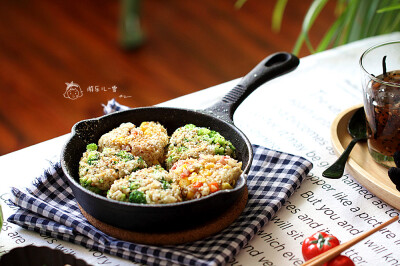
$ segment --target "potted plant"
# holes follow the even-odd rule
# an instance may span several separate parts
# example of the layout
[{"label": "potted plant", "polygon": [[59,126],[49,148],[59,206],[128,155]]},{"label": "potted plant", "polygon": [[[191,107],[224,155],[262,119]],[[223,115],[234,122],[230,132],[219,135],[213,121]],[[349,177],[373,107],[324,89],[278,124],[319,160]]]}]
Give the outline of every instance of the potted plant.
[{"label": "potted plant", "polygon": [[[301,31],[293,49],[293,54],[298,54],[304,43],[311,53],[319,52],[323,50],[348,43],[354,41],[373,36],[390,33],[396,31],[400,31],[400,0],[336,0],[336,6],[335,13],[337,18],[320,41],[318,45],[314,47],[309,40],[309,34],[316,19],[327,4],[329,0],[314,0],[311,4],[304,18]],[[277,0],[274,9],[272,19],[272,29],[279,29],[284,15],[284,11],[288,0]],[[236,0],[235,6],[239,8],[248,0]]]}]

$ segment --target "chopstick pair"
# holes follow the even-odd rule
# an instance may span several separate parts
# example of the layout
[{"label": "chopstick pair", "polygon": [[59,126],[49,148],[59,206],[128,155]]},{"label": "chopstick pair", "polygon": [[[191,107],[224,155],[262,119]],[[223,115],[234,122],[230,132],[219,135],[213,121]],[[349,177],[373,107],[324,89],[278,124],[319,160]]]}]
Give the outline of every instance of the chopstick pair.
[{"label": "chopstick pair", "polygon": [[333,248],[307,261],[303,264],[301,265],[306,266],[313,266],[322,265],[322,264],[331,260],[342,253],[345,250],[349,248],[369,236],[399,219],[399,218],[400,217],[396,216],[384,223],[370,230],[351,240]]}]

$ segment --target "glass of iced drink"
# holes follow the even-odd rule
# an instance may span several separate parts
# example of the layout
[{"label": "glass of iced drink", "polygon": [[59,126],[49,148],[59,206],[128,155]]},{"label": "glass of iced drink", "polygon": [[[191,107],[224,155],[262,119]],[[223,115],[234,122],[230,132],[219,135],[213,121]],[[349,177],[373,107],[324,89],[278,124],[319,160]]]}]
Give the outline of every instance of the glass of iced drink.
[{"label": "glass of iced drink", "polygon": [[367,121],[368,139],[368,146],[369,152],[376,162],[387,167],[395,166],[393,160],[393,156],[394,152],[400,150],[400,41],[393,41],[373,46],[366,50],[362,55],[360,59],[360,65],[362,72],[362,83],[364,99],[364,107]]}]

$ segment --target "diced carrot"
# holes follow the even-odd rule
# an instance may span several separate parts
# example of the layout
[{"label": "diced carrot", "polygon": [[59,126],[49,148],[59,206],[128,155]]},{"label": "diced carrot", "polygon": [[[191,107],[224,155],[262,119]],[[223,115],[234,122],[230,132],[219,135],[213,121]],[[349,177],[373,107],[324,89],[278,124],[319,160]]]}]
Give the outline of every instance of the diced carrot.
[{"label": "diced carrot", "polygon": [[213,182],[209,184],[209,186],[211,193],[213,193],[219,190],[219,186],[217,182]]},{"label": "diced carrot", "polygon": [[197,188],[201,187],[203,184],[203,182],[197,182],[199,181],[195,182],[192,184],[192,187]]}]

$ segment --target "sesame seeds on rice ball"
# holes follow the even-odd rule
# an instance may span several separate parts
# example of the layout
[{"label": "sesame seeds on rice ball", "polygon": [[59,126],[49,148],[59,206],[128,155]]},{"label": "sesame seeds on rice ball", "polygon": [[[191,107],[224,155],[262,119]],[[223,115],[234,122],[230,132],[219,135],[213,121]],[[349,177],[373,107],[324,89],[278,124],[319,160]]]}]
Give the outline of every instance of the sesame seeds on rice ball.
[{"label": "sesame seeds on rice ball", "polygon": [[133,155],[142,157],[149,166],[160,164],[164,158],[164,148],[167,146],[169,138],[166,129],[160,124],[156,122],[142,122],[140,126],[136,127],[133,123],[127,122],[129,123],[123,123],[118,127],[107,133],[102,136],[99,141],[99,146],[101,150],[107,147],[128,151]]},{"label": "sesame seeds on rice ball", "polygon": [[147,204],[158,204],[173,203],[182,201],[180,186],[170,177],[169,173],[160,166],[156,165],[148,168],[142,169],[133,173],[129,176],[114,182],[107,194],[107,198],[127,202]]},{"label": "sesame seeds on rice ball", "polygon": [[223,189],[231,189],[235,186],[238,179],[242,172],[241,167],[242,167],[242,163],[228,156],[214,155],[200,155],[200,159],[187,159],[176,162],[170,170],[171,179],[177,180],[182,192],[183,200],[188,200],[203,197]]},{"label": "sesame seeds on rice ball", "polygon": [[98,194],[105,194],[115,180],[126,176],[139,169],[147,167],[145,161],[139,157],[135,157],[129,153],[109,148],[104,148],[100,153],[97,149],[97,145],[94,143],[87,145],[87,150],[83,155],[79,163],[79,181],[82,186]]},{"label": "sesame seeds on rice ball", "polygon": [[227,155],[235,159],[235,148],[230,141],[226,140],[219,132],[202,127],[198,127],[192,124],[188,124],[179,128],[172,134],[167,151],[166,160],[165,164],[167,169],[170,169],[176,161],[192,158],[199,158],[200,154],[217,155]]}]

